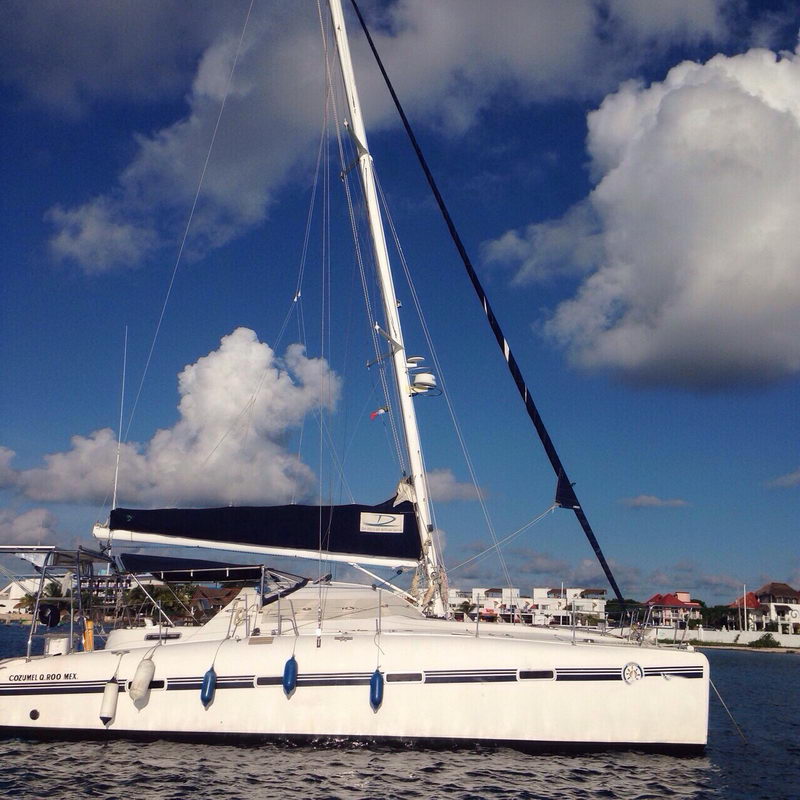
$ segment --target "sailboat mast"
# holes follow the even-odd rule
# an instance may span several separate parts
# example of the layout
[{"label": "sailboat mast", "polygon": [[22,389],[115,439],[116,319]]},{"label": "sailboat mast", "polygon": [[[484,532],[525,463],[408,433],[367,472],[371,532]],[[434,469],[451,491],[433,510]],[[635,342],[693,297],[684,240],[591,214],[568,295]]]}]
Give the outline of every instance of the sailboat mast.
[{"label": "sailboat mast", "polygon": [[413,401],[409,371],[382,218],[377,195],[372,158],[369,151],[350,53],[341,0],[328,0],[349,114],[350,132],[357,150],[358,164],[364,195],[371,240],[383,305],[386,329],[380,333],[388,340],[397,389],[415,500],[415,506],[423,553],[423,564],[429,588],[433,588],[432,600],[434,613],[443,614],[445,610],[440,588],[440,565],[432,537],[433,523],[418,426]]}]

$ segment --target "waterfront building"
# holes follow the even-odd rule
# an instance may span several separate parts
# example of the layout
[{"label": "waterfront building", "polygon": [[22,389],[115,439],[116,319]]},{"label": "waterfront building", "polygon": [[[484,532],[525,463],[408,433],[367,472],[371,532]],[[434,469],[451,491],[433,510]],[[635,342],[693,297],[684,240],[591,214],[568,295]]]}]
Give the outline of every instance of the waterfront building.
[{"label": "waterfront building", "polygon": [[770,582],[755,591],[754,594],[763,610],[764,622],[768,621],[777,625],[777,633],[795,634],[800,633],[800,593],[787,584],[778,582]]},{"label": "waterfront building", "polygon": [[702,619],[700,602],[692,601],[690,594],[684,591],[678,591],[671,593],[654,595],[644,603],[651,609],[650,617],[652,624],[667,627],[680,627],[686,625],[689,621]]},{"label": "waterfront building", "polygon": [[516,587],[495,587],[485,588],[480,587],[469,590],[451,589],[449,595],[450,611],[458,615],[468,607],[471,618],[478,612],[484,621],[524,622],[528,624],[543,625],[560,624],[593,625],[605,622],[606,590],[599,588],[565,587],[534,587],[530,596],[524,596]]},{"label": "waterfront building", "polygon": [[20,606],[26,595],[35,595],[39,587],[40,579],[37,577],[13,581],[0,590],[0,614],[12,614],[16,615],[27,613]]},{"label": "waterfront building", "polygon": [[728,616],[726,624],[736,629],[745,630],[763,630],[765,623],[768,619],[766,608],[761,605],[754,592],[748,592],[743,596],[737,598],[727,606],[734,611]]}]

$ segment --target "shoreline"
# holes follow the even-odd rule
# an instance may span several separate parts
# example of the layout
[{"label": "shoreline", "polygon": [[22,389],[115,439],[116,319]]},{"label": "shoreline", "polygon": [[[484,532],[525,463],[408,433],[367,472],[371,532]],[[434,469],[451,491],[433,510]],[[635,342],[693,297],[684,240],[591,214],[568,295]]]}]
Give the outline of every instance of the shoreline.
[{"label": "shoreline", "polygon": [[706,642],[692,645],[696,650],[711,649],[720,650],[728,650],[754,652],[777,653],[800,654],[800,650],[791,646],[787,647],[753,647],[745,645],[736,645],[724,643],[718,644]]}]

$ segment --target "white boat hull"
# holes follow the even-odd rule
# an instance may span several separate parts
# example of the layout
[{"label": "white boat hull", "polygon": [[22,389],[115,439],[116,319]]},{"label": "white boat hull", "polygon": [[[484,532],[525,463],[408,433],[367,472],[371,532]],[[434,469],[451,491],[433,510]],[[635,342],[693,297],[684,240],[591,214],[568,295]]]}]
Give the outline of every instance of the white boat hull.
[{"label": "white boat hull", "polygon": [[[599,746],[701,747],[706,743],[709,678],[707,659],[701,654],[684,650],[587,641],[519,626],[484,625],[477,636],[470,626],[437,621],[387,620],[378,636],[374,617],[323,633],[318,648],[316,632],[203,639],[203,629],[188,629],[189,640],[154,645],[131,641],[121,650],[10,660],[0,663],[0,727],[23,735],[59,732],[74,734],[233,737],[412,739],[416,740],[499,741],[530,746],[570,745]],[[142,659],[151,654],[155,669],[148,695],[136,703],[129,697],[130,684]],[[113,719],[106,724],[100,719],[106,685],[115,675],[120,688]],[[207,708],[201,701],[201,681],[212,663],[217,676],[216,691]],[[285,664],[294,654],[298,667],[297,687],[288,696],[282,684]],[[377,667],[384,680],[382,704],[375,710],[370,703],[370,678]]]}]

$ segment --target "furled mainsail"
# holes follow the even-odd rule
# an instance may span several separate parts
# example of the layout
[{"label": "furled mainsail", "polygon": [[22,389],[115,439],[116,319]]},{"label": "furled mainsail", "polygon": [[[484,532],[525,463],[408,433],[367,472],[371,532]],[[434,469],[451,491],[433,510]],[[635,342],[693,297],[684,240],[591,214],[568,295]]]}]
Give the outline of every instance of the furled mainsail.
[{"label": "furled mainsail", "polygon": [[422,554],[419,533],[412,503],[406,501],[395,504],[394,498],[375,506],[354,504],[325,506],[305,505],[223,507],[199,509],[179,509],[175,508],[146,510],[119,508],[112,510],[108,528],[95,528],[95,537],[117,541],[144,542],[309,557],[322,556],[330,560],[390,565],[416,566]]}]

